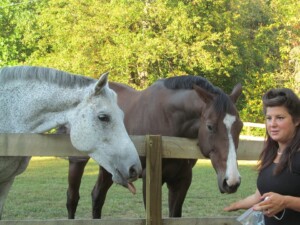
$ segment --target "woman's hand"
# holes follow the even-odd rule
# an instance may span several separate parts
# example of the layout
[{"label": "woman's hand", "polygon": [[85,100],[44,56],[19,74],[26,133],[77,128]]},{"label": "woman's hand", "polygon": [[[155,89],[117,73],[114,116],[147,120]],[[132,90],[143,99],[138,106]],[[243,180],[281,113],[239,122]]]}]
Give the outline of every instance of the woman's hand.
[{"label": "woman's hand", "polygon": [[255,204],[259,202],[261,198],[261,196],[258,190],[258,188],[255,193],[245,198],[233,203],[228,206],[225,207],[224,210],[229,212],[231,211],[235,211],[241,209],[247,209],[251,207]]},{"label": "woman's hand", "polygon": [[270,192],[266,193],[260,198],[263,200],[263,201],[255,205],[254,205],[253,209],[257,211],[262,211],[266,216],[271,217],[282,211],[286,208],[284,200],[285,196],[276,193]]},{"label": "woman's hand", "polygon": [[230,205],[225,207],[223,210],[229,212],[238,210],[239,208],[237,205],[236,201],[235,203],[230,204]]}]

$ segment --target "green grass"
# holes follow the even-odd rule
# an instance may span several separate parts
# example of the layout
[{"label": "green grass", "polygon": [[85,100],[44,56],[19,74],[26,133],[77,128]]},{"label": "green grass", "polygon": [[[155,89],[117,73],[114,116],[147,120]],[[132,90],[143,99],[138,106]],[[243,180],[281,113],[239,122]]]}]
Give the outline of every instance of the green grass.
[{"label": "green grass", "polygon": [[[25,172],[17,177],[6,201],[2,219],[6,220],[13,219],[62,219],[67,218],[67,211],[65,205],[66,199],[67,181],[68,161],[60,158],[33,158]],[[193,170],[193,181],[186,198],[183,208],[183,217],[226,216],[233,216],[240,215],[242,212],[236,212],[228,213],[223,211],[223,207],[232,202],[253,193],[256,188],[256,173],[254,169],[255,163],[249,163],[241,162],[239,167],[242,178],[242,184],[238,191],[234,194],[220,194],[217,185],[216,174],[209,161],[205,160],[199,160]],[[145,218],[145,213],[142,198],[142,184],[140,179],[134,183],[137,188],[137,194],[133,195],[127,190],[118,185],[113,185],[109,191],[105,205],[102,214],[102,218]],[[90,161],[86,167],[81,186],[81,197],[76,215],[76,219],[86,219],[91,218],[91,202],[90,193],[97,177],[98,167],[94,161]],[[163,200],[162,205],[164,218],[168,216],[167,189],[165,185],[163,187]]]}]

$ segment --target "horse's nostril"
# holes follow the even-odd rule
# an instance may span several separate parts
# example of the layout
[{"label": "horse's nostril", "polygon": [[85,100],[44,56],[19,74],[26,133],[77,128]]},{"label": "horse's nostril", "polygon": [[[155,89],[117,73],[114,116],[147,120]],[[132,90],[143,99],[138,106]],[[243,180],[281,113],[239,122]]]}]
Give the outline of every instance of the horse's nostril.
[{"label": "horse's nostril", "polygon": [[129,170],[129,174],[130,178],[136,178],[138,175],[137,168],[136,170],[135,166],[131,166]]},{"label": "horse's nostril", "polygon": [[223,182],[223,187],[226,187],[224,188],[228,187],[227,180],[228,179],[224,179]]}]

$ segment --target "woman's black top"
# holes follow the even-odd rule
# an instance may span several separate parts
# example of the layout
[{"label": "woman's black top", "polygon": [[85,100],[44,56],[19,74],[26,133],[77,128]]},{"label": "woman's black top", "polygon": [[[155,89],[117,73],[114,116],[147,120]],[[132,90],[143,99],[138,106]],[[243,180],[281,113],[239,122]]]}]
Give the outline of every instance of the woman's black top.
[{"label": "woman's black top", "polygon": [[[258,177],[257,182],[257,187],[261,195],[268,192],[274,192],[283,195],[287,195],[296,197],[300,197],[300,152],[297,152],[294,156],[292,160],[292,171],[288,168],[284,169],[280,174],[276,175],[273,174],[273,171],[276,166],[276,163],[274,163],[269,166],[261,171]],[[278,220],[273,217],[269,217],[265,216],[265,225],[300,225],[300,212],[295,211],[290,209],[286,209],[282,220]],[[280,219],[282,212],[275,215]]]}]

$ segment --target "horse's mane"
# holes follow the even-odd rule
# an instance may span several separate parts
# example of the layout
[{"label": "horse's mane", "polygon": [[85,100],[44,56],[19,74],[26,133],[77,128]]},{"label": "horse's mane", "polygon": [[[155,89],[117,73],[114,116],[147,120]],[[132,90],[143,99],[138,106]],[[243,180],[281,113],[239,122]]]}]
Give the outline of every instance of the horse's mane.
[{"label": "horse's mane", "polygon": [[219,88],[213,85],[206,79],[202,77],[198,76],[187,75],[185,76],[180,76],[172,77],[164,79],[164,86],[170,89],[193,89],[193,85],[195,85],[199,86],[208,91],[212,93],[218,94],[221,92],[222,92]]},{"label": "horse's mane", "polygon": [[16,66],[12,67],[7,67],[0,69],[0,81],[3,82],[11,80],[21,79],[28,80],[37,80],[57,84],[64,87],[72,87],[76,86],[83,87],[87,86],[95,82],[95,80],[91,78],[79,75],[72,74],[62,71],[50,68],[43,67],[25,66]]},{"label": "horse's mane", "polygon": [[166,88],[175,90],[178,89],[193,89],[193,85],[197,85],[211,93],[216,95],[216,97],[214,103],[214,107],[217,113],[218,112],[231,112],[232,110],[233,104],[228,95],[222,90],[218,87],[213,85],[206,79],[202,77],[198,76],[187,75],[185,76],[179,76],[167,78],[163,80],[163,83]]}]

